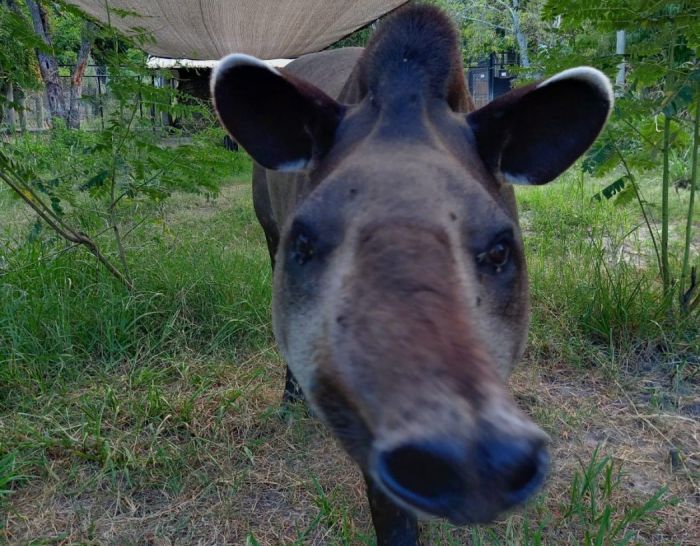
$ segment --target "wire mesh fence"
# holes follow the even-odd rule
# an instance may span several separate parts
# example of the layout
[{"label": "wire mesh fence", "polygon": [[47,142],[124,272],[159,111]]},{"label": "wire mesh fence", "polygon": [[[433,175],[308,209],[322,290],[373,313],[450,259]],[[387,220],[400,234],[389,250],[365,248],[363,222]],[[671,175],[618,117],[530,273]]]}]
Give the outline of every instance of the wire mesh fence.
[{"label": "wire mesh fence", "polygon": [[[45,93],[41,90],[23,93],[10,87],[6,91],[5,102],[0,101],[0,134],[12,134],[20,132],[43,132],[53,125]],[[86,69],[83,79],[81,97],[72,103],[77,108],[80,128],[87,131],[104,129],[111,115],[119,105],[111,91],[109,74],[105,66],[90,64]],[[517,66],[517,60],[505,54],[492,54],[489,58],[466,67],[465,74],[470,92],[477,107],[481,107],[511,88],[513,77],[512,68]],[[163,72],[155,71],[149,76],[138,75],[133,77],[149,80],[145,84],[156,88],[178,87],[185,93],[202,99],[208,92],[208,70],[193,71],[180,70],[171,72],[171,77],[165,77]],[[148,127],[155,131],[160,131],[173,126],[175,120],[166,111],[135,97],[138,102],[138,115],[141,119],[141,127]],[[70,67],[64,66],[60,77],[66,109],[71,107],[71,86]],[[203,81],[205,90],[199,89]]]},{"label": "wire mesh fence", "polygon": [[[111,115],[119,105],[111,91],[109,73],[103,65],[88,65],[83,78],[81,96],[71,104],[71,75],[62,74],[64,70],[72,67],[62,67],[60,78],[66,110],[72,107],[77,108],[80,128],[87,131],[104,129]],[[0,133],[9,134],[20,132],[42,132],[52,127],[52,119],[46,95],[43,90],[23,91],[9,86],[5,91],[5,102],[0,104]],[[157,110],[153,104],[147,104],[138,99],[138,115],[155,130],[162,129],[171,125],[172,119],[167,113]],[[146,83],[155,87],[175,86],[175,81],[154,72]]]}]

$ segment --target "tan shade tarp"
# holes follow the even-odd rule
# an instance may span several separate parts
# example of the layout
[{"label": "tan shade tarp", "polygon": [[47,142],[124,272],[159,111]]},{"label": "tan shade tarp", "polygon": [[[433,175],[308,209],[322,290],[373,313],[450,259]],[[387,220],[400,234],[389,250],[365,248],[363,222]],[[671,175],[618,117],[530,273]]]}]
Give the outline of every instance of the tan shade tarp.
[{"label": "tan shade tarp", "polygon": [[121,17],[113,12],[109,15],[113,25],[128,34],[133,34],[135,28],[146,29],[156,42],[146,44],[145,49],[151,54],[164,57],[198,59],[217,59],[231,52],[247,53],[264,59],[289,58],[320,50],[402,4],[407,0],[67,0],[101,21],[107,22],[106,4],[118,11],[125,10],[141,15]]}]

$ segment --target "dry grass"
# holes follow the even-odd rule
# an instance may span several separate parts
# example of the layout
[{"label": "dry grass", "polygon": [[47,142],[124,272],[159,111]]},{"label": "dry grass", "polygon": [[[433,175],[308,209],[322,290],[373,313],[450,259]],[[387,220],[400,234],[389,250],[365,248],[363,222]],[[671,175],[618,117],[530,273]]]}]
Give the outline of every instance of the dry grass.
[{"label": "dry grass", "polygon": [[[638,542],[648,544],[697,544],[700,540],[700,490],[696,487],[700,468],[700,421],[679,411],[660,411],[642,400],[646,379],[627,376],[615,380],[603,372],[573,371],[560,364],[551,362],[527,367],[527,363],[516,372],[512,381],[512,389],[539,423],[543,425],[552,438],[552,471],[547,490],[547,506],[553,511],[566,502],[574,473],[587,463],[596,447],[618,464],[622,472],[619,487],[615,490],[614,500],[617,507],[641,502],[663,487],[667,488],[669,497],[676,500],[662,509],[658,526],[650,522],[639,528]],[[696,389],[695,396],[685,397],[684,404],[691,405],[698,402]],[[575,543],[576,529],[572,530],[565,543]],[[679,454],[677,462],[671,463],[672,452]]]},{"label": "dry grass", "polygon": [[[129,472],[107,471],[108,465],[83,460],[73,451],[58,448],[47,453],[44,475],[28,482],[16,492],[4,517],[4,539],[11,544],[245,544],[252,535],[259,544],[360,544],[370,540],[371,532],[361,476],[315,419],[298,413],[290,420],[281,419],[276,412],[283,382],[281,363],[268,350],[237,362],[187,362],[185,372],[162,391],[170,412],[136,432],[126,411],[103,422],[104,434],[115,447],[129,449],[147,463],[131,471],[143,475],[131,478]],[[602,373],[576,372],[554,362],[522,365],[513,377],[512,387],[518,399],[551,434],[553,468],[545,494],[525,515],[548,514],[556,520],[567,501],[574,473],[587,463],[597,446],[622,467],[622,479],[613,496],[617,507],[640,503],[664,485],[677,502],[664,506],[657,523],[650,521],[637,527],[637,543],[696,545],[700,540],[697,480],[700,461],[699,437],[700,423],[681,409],[697,403],[699,399],[685,396],[680,411],[660,411],[643,400],[644,381],[627,377],[613,382]],[[575,521],[547,529],[543,539],[550,544],[579,544],[581,533]],[[470,544],[470,532],[430,523],[434,545],[448,539],[457,544]],[[131,369],[110,377],[115,394],[128,405]],[[68,395],[75,403],[100,391],[104,385],[96,384]],[[184,421],[178,410],[184,400],[194,400],[190,420]],[[169,473],[182,481],[176,485],[157,483]],[[204,377],[211,384],[203,391],[194,387]],[[24,415],[4,426],[15,426],[32,416]],[[671,450],[679,454],[675,463],[671,463]],[[525,517],[516,513],[511,520]]]},{"label": "dry grass", "polygon": [[[300,410],[283,419],[278,412],[283,382],[283,366],[269,339],[270,347],[248,346],[228,351],[194,352],[184,346],[178,355],[137,355],[115,366],[90,368],[90,376],[59,383],[57,389],[25,389],[33,398],[0,415],[0,452],[19,452],[16,473],[26,476],[11,483],[12,494],[0,506],[0,543],[23,544],[191,545],[374,544],[361,475],[318,422]],[[661,510],[631,523],[632,543],[700,545],[700,396],[697,355],[683,357],[694,365],[684,368],[652,343],[608,358],[607,348],[593,348],[574,363],[568,357],[574,333],[555,298],[536,302],[540,319],[551,314],[548,331],[534,330],[531,350],[512,378],[511,387],[520,403],[552,436],[552,471],[545,491],[523,510],[484,530],[457,529],[439,521],[424,525],[423,534],[428,544],[536,544],[523,534],[526,527],[538,529],[543,544],[585,544],[585,532],[596,531],[595,523],[567,513],[573,484],[598,448],[620,472],[608,500],[617,516],[645,502],[661,487],[668,488]],[[247,183],[226,187],[218,200],[174,197],[167,211],[162,243],[144,239],[144,248],[155,254],[161,244],[170,251],[189,233],[197,232],[196,249],[211,245],[217,253],[227,253],[232,239],[221,235],[233,230],[238,245],[253,245],[261,268],[267,266],[261,238],[249,212],[241,213],[241,200],[251,200]],[[619,544],[608,536],[601,544]]]}]

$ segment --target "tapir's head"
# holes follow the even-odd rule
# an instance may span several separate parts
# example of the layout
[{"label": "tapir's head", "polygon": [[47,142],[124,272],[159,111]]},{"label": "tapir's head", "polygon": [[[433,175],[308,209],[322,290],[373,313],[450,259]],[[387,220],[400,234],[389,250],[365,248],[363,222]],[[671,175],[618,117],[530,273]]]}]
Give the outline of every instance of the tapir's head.
[{"label": "tapir's head", "polygon": [[356,461],[396,503],[417,514],[439,515],[458,523],[488,520],[525,499],[541,485],[547,464],[546,435],[517,407],[504,382],[523,349],[528,327],[528,285],[523,246],[510,184],[545,184],[559,175],[588,148],[605,124],[613,100],[607,77],[592,68],[576,68],[511,92],[470,113],[455,31],[446,16],[431,7],[416,6],[399,11],[385,22],[359,60],[349,84],[358,102],[342,105],[307,82],[269,67],[254,58],[236,54],[221,61],[211,84],[217,109],[223,124],[258,163],[269,169],[304,172],[313,188],[282,227],[274,281],[273,327],[281,350],[309,399]]}]

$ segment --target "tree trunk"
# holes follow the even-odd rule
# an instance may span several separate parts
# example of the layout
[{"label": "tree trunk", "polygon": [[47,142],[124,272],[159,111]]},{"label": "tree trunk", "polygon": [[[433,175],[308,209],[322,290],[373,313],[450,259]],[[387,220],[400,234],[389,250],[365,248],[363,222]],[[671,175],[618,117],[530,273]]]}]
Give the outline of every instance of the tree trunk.
[{"label": "tree trunk", "polygon": [[527,40],[520,23],[519,11],[519,0],[511,0],[512,7],[509,11],[512,19],[514,35],[519,48],[521,62],[521,66],[527,68],[531,67],[528,53]]},{"label": "tree trunk", "polygon": [[12,134],[16,131],[15,122],[14,95],[14,84],[10,81],[7,85],[5,93],[8,106],[6,115],[8,127],[11,134]]},{"label": "tree trunk", "polygon": [[[6,102],[12,102],[13,99],[9,97],[14,93],[12,88],[13,84],[12,80],[8,80],[4,85],[0,85],[0,93],[5,99],[5,103],[0,102],[0,126],[7,121],[11,131],[13,130],[12,125],[14,123],[12,105]],[[14,0],[6,0],[6,4],[11,11],[17,13],[17,7],[14,2]],[[3,3],[3,0],[0,0],[0,7]]]},{"label": "tree trunk", "polygon": [[[9,98],[11,93],[14,97],[8,100],[13,101],[20,106],[17,112],[19,119],[20,129],[22,133],[26,132],[27,127],[25,103],[26,101],[26,96],[23,89],[20,86],[13,89],[7,89],[7,97]],[[23,18],[19,7],[14,0],[5,0],[5,3],[10,11],[19,17]],[[14,110],[10,107],[9,111],[11,126],[14,126]],[[9,82],[9,87],[13,88],[13,83]]]},{"label": "tree trunk", "polygon": [[72,129],[80,129],[80,100],[82,96],[82,86],[83,78],[87,65],[94,38],[94,25],[90,22],[86,20],[83,31],[80,48],[78,54],[76,64],[71,77],[70,98],[68,116],[68,126]]},{"label": "tree trunk", "polygon": [[[66,112],[65,101],[60,81],[58,64],[55,56],[37,49],[36,54],[42,78],[44,82],[50,111],[53,120],[59,118],[66,120]],[[46,12],[42,5],[36,0],[25,0],[31,16],[33,25],[35,32],[50,49],[52,46],[51,35]]]}]

